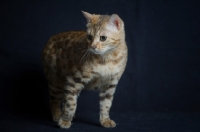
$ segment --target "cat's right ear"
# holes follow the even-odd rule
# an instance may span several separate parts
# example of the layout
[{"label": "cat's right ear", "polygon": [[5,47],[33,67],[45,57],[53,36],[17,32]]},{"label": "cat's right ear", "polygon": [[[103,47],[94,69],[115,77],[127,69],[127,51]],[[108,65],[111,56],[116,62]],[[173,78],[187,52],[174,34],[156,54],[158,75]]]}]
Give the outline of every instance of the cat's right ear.
[{"label": "cat's right ear", "polygon": [[93,15],[87,12],[82,11],[82,12],[86,19],[89,24],[90,22],[91,24],[92,20]]}]

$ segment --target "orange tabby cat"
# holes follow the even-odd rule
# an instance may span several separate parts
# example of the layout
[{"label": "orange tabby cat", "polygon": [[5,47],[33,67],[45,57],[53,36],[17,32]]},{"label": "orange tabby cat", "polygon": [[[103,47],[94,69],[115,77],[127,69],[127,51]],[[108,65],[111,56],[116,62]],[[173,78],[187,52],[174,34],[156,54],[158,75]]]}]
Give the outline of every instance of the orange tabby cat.
[{"label": "orange tabby cat", "polygon": [[[109,114],[110,106],[111,108],[114,93],[119,80],[125,69],[127,60],[127,48],[125,38],[124,24],[120,17],[116,14],[110,15],[100,15],[90,14],[84,11],[83,14],[87,20],[87,31],[73,31],[61,33],[57,35],[51,37],[44,49],[43,53],[43,57],[44,69],[48,83],[50,95],[50,104],[53,120],[56,121],[61,128],[69,128],[75,112],[77,105],[77,98],[80,93],[82,89],[91,89],[99,91],[100,101],[100,122],[103,127],[115,127],[116,125],[114,121],[110,119]],[[62,102],[62,111],[60,105]]]}]

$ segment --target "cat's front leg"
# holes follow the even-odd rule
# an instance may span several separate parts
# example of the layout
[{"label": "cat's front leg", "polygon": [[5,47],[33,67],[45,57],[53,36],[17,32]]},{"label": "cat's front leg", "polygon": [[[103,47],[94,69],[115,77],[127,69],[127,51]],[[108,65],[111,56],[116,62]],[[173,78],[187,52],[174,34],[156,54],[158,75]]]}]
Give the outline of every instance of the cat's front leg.
[{"label": "cat's front leg", "polygon": [[113,79],[110,83],[111,84],[107,86],[109,87],[102,89],[104,90],[101,90],[99,94],[100,98],[100,122],[102,126],[108,128],[115,127],[116,125],[116,123],[112,120],[110,119],[109,112],[112,104],[113,98],[115,91],[118,81],[117,79]]},{"label": "cat's front leg", "polygon": [[58,124],[61,128],[66,128],[64,129],[70,128],[71,124],[71,122],[75,113],[77,105],[77,98],[80,93],[82,88],[83,88],[84,85],[80,78],[74,78],[68,77],[66,84],[66,86],[64,88],[64,93],[63,104],[62,113],[59,119]]}]

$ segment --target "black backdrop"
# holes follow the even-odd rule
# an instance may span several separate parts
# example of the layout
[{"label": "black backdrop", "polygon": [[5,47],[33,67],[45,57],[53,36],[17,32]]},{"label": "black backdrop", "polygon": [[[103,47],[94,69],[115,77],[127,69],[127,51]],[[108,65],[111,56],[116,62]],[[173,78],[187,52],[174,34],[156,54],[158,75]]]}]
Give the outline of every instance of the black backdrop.
[{"label": "black backdrop", "polygon": [[[0,122],[2,130],[7,131],[65,131],[58,128],[56,123],[52,123],[49,110],[47,84],[43,72],[41,60],[40,56],[43,48],[49,37],[60,32],[71,30],[85,30],[85,19],[80,10],[98,14],[109,14],[116,13],[125,21],[126,39],[129,51],[128,64],[117,88],[111,112],[111,117],[117,121],[118,126],[111,130],[116,131],[134,130],[137,131],[181,131],[180,128],[186,131],[196,130],[200,130],[199,124],[200,113],[200,28],[200,3],[198,0],[194,1],[184,0],[178,1],[156,0],[116,0],[82,1],[68,0],[18,1],[4,0],[0,5],[0,111]],[[104,131],[108,130],[98,126],[98,117],[99,105],[97,92],[87,92],[81,93],[78,102],[77,116],[71,129],[73,131],[93,131],[95,130]],[[173,120],[176,125],[169,125]]]}]

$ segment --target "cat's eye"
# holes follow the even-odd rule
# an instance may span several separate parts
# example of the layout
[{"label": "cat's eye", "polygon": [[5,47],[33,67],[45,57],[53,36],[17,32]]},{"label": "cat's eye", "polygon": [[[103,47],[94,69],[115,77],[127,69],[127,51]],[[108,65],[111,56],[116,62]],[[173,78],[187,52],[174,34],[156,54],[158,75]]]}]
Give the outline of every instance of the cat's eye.
[{"label": "cat's eye", "polygon": [[108,38],[105,36],[100,36],[100,40],[103,41],[104,41]]},{"label": "cat's eye", "polygon": [[91,35],[87,35],[88,40],[92,40],[92,36]]}]

